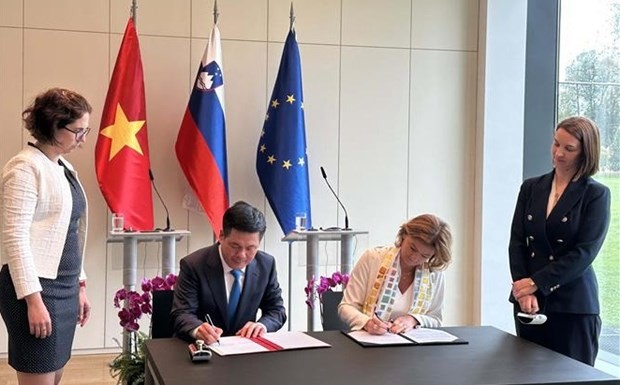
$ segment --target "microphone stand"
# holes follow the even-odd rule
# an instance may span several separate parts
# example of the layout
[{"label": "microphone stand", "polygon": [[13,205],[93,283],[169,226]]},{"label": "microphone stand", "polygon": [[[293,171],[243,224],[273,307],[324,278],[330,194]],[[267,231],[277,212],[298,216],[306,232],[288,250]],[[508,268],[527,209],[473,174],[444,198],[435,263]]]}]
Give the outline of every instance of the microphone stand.
[{"label": "microphone stand", "polygon": [[157,195],[159,200],[164,208],[166,213],[166,226],[162,231],[168,232],[173,230],[171,229],[169,212],[167,207],[158,190],[155,183],[154,176],[151,170],[149,168],[149,175],[153,188]]},{"label": "microphone stand", "polygon": [[323,167],[321,165],[320,169],[322,174],[322,176],[330,190],[335,197],[337,201],[342,208],[344,212],[345,216],[344,221],[345,219],[345,228],[341,230],[352,230],[349,226],[349,222],[347,210],[340,200],[338,196],[328,181],[326,173]]}]

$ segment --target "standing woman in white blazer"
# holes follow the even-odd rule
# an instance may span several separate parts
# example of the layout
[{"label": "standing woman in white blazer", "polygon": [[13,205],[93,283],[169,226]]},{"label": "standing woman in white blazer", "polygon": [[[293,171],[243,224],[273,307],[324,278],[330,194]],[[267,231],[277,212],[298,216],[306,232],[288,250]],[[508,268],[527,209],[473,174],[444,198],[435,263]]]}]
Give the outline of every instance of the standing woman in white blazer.
[{"label": "standing woman in white blazer", "polygon": [[53,88],[37,96],[32,104],[23,113],[25,127],[35,140],[18,153],[4,166],[0,187],[0,201],[2,256],[2,266],[0,270],[0,311],[8,332],[9,364],[16,370],[19,385],[58,385],[62,376],[63,369],[70,358],[76,323],[83,327],[89,319],[90,305],[87,297],[83,262],[87,225],[87,203],[84,191],[71,164],[63,156],[82,146],[90,129],[89,121],[92,108],[84,97],[70,90]]}]

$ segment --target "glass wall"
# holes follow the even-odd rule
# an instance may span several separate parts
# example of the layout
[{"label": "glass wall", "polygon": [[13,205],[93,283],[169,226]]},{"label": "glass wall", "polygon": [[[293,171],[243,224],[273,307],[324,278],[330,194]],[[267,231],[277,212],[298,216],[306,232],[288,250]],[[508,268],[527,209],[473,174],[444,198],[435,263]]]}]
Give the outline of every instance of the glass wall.
[{"label": "glass wall", "polygon": [[611,225],[603,248],[594,263],[599,283],[603,327],[600,342],[599,360],[620,367],[620,0],[560,0],[560,25],[557,112],[558,121],[573,115],[585,115],[597,122],[601,135],[601,169],[596,178],[610,188],[612,193],[612,202]]}]

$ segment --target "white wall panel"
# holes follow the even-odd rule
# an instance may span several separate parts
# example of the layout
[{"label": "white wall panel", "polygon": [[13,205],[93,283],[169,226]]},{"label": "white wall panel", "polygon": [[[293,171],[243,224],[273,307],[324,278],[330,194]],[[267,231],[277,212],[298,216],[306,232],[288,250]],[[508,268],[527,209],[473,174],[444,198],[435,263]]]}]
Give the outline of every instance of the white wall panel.
[{"label": "white wall panel", "polygon": [[390,47],[410,47],[411,23],[411,0],[394,0],[382,2],[371,0],[342,0],[342,45],[348,45]]},{"label": "white wall panel", "polygon": [[[340,164],[338,189],[342,201],[347,203],[351,228],[370,231],[369,240],[370,245],[391,244],[399,226],[406,218],[407,208],[407,184],[409,85],[409,51],[400,49],[356,48],[342,48],[341,113]],[[343,224],[342,215],[338,223]]]},{"label": "white wall panel", "polygon": [[[94,115],[96,122],[100,119],[100,107],[103,103],[107,89],[108,53],[108,39],[106,35],[95,33],[41,30],[25,29],[24,34],[24,93],[26,100],[30,100],[39,93],[51,87],[61,87],[73,89],[84,95],[95,108]],[[83,54],[88,48],[88,55]]]},{"label": "white wall panel", "polygon": [[23,0],[2,0],[0,3],[0,26],[21,27],[23,24]]},{"label": "white wall panel", "polygon": [[[223,39],[248,40],[252,40],[265,41],[267,34],[267,23],[268,17],[267,4],[267,0],[218,0],[219,17],[218,23]],[[213,24],[213,0],[192,0],[192,37],[208,37]]]},{"label": "white wall panel", "polygon": [[253,205],[261,205],[263,201],[262,192],[256,172],[256,158],[257,148],[267,106],[265,96],[267,57],[265,49],[267,44],[260,42],[246,42],[230,41],[224,43],[223,49],[225,57],[224,62],[225,69],[227,132],[228,150],[229,189],[231,204],[241,199]]},{"label": "white wall panel", "polygon": [[52,2],[45,0],[30,0],[24,2],[24,27],[79,31],[109,32],[109,0],[91,0],[87,1],[77,0],[55,0]]},{"label": "white wall panel", "polygon": [[473,286],[471,282],[460,278],[464,272],[470,270],[472,258],[471,252],[474,220],[472,206],[462,203],[472,201],[474,192],[473,151],[475,128],[476,66],[476,57],[475,53],[435,51],[412,51],[412,68],[411,105],[412,115],[410,145],[409,212],[412,217],[426,212],[438,215],[451,226],[453,237],[453,263],[448,270],[448,282],[444,316],[447,323],[454,324],[470,321],[470,316],[465,317],[472,301],[469,295]]},{"label": "white wall panel", "polygon": [[479,0],[436,0],[432,1],[424,0],[412,0],[412,31],[411,48],[459,50],[473,51],[477,49],[478,35],[478,16]]},{"label": "white wall panel", "polygon": [[[136,27],[140,35],[158,35],[184,37],[189,36],[190,26],[190,6],[191,0],[177,0],[173,1],[165,0],[150,0],[146,1],[137,1],[136,22]],[[130,15],[131,1],[123,0],[109,0],[104,3],[110,3],[111,15],[111,32],[123,33],[128,19]]]},{"label": "white wall panel", "polygon": [[4,165],[9,159],[21,149],[27,135],[27,132],[22,127],[21,112],[23,111],[22,88],[23,87],[22,68],[23,48],[22,43],[23,29],[0,27],[0,85],[0,116],[3,122],[3,132],[6,133],[0,141],[0,165]]},{"label": "white wall panel", "polygon": [[308,167],[312,205],[312,220],[315,228],[337,226],[337,202],[325,184],[319,168],[323,166],[331,183],[338,183],[338,163],[339,133],[340,63],[340,51],[339,47],[316,45],[300,44],[300,51],[302,66],[304,93],[304,107],[308,156]]},{"label": "white wall panel", "polygon": [[[340,1],[326,0],[303,0],[294,2],[295,26],[298,43],[339,44],[340,39],[341,6]],[[290,25],[290,9],[291,1],[287,0],[271,0],[269,3],[269,41],[285,41]]]}]

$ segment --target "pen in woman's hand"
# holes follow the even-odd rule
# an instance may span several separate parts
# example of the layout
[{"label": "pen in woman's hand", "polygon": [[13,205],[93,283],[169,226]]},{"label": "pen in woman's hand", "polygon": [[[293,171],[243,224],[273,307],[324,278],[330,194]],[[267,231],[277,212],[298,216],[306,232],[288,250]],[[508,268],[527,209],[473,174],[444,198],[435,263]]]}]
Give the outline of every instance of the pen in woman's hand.
[{"label": "pen in woman's hand", "polygon": [[[382,326],[386,326],[385,327],[386,332],[390,332],[391,334],[390,327],[391,327],[389,323],[387,323],[384,321],[382,319],[379,315],[377,311],[376,311],[373,313],[376,318],[381,322]],[[378,325],[377,327],[379,327]]]},{"label": "pen in woman's hand", "polygon": [[[215,326],[209,314],[208,313],[205,315],[205,319],[212,328],[215,329]],[[220,345],[220,341],[218,337],[216,340],[216,341],[218,345]]]},{"label": "pen in woman's hand", "polygon": [[379,315],[377,311],[374,311],[374,314],[376,318],[383,322],[383,321]]}]

